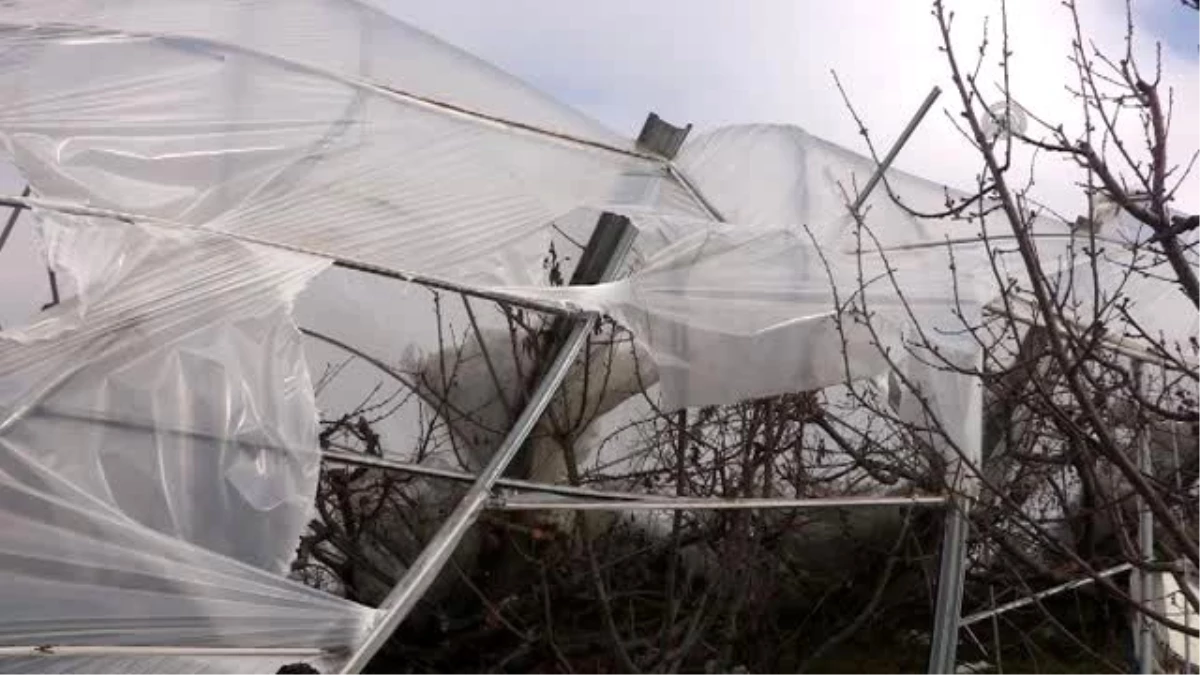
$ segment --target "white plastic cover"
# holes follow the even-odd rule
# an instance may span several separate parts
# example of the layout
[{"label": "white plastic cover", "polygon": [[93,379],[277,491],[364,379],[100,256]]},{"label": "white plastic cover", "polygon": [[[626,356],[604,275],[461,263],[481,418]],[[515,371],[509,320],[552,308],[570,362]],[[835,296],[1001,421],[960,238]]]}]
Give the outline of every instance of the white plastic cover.
[{"label": "white plastic cover", "polygon": [[[911,217],[878,190],[868,203],[867,234],[846,213],[845,203],[874,170],[872,161],[787,126],[746,126],[719,130],[686,144],[676,163],[728,222],[712,218],[660,160],[624,153],[631,144],[474,59],[352,0],[122,0],[14,0],[0,29],[0,141],[39,197],[128,213],[136,225],[42,212],[53,263],[82,289],[75,305],[0,341],[0,514],[4,561],[0,592],[17,609],[0,613],[0,642],[336,646],[351,641],[370,611],[281,579],[316,489],[315,407],[289,311],[295,292],[325,264],[287,248],[608,311],[628,327],[654,356],[669,405],[698,405],[821,387],[892,371],[921,386],[925,398],[901,397],[898,409],[908,420],[936,414],[961,452],[978,457],[981,394],[977,380],[940,370],[909,355],[904,343],[924,339],[954,364],[971,365],[980,355],[960,330],[1020,267],[999,256],[1000,276],[979,234],[1003,235],[1003,221],[941,224]],[[602,210],[624,213],[641,229],[636,271],[624,280],[587,289],[533,286],[528,270],[551,230]],[[893,171],[888,183],[908,204],[927,208],[945,203],[945,188]],[[1046,239],[1044,256],[1060,255],[1065,239]],[[387,344],[389,333],[359,330],[371,343]],[[871,328],[856,320],[855,312],[871,313]]]},{"label": "white plastic cover", "polygon": [[[1108,239],[1098,244],[1095,259],[1096,274],[1091,273],[1086,235],[1075,243],[1075,258],[1084,258],[1083,270],[1070,275],[1060,272],[1061,286],[1071,286],[1066,311],[1084,325],[1088,324],[1098,298],[1102,309],[1118,301],[1124,306],[1121,312],[1109,310],[1104,314],[1117,319],[1107,326],[1109,336],[1131,347],[1145,349],[1152,344],[1162,344],[1179,362],[1195,364],[1197,354],[1195,344],[1200,329],[1194,307],[1187,302],[1177,284],[1170,282],[1177,277],[1167,260],[1145,244],[1154,234],[1149,227],[1124,211],[1110,215],[1098,214],[1097,234]],[[1194,230],[1178,236],[1187,259],[1193,268],[1200,266],[1200,234]]]},{"label": "white plastic cover", "polygon": [[[357,0],[207,0],[201,3],[188,0],[107,0],[14,0],[5,3],[3,22],[12,26],[48,25],[94,27],[167,38],[196,38],[206,43],[189,45],[211,53],[232,50],[242,54],[252,54],[341,78],[379,85],[415,96],[600,143],[632,148],[632,143],[584,115],[552,99],[503,71]],[[243,89],[244,95],[260,98],[253,89]]]},{"label": "white plastic cover", "polygon": [[300,662],[310,665],[322,673],[335,672],[337,664],[325,657],[311,658],[279,655],[262,657],[250,656],[214,656],[210,655],[184,656],[167,655],[155,656],[135,656],[51,655],[40,654],[32,656],[4,658],[0,662],[0,673],[115,673],[198,674],[249,673],[276,673],[282,665]]},{"label": "white plastic cover", "polygon": [[[214,18],[180,17],[174,4],[126,3],[99,11],[78,2],[22,9],[41,25],[8,31],[9,59],[20,65],[3,85],[20,94],[0,118],[10,150],[41,196],[229,232],[306,251],[482,285],[511,282],[497,251],[511,250],[581,208],[622,212],[661,238],[663,248],[635,277],[622,284],[586,291],[591,306],[615,314],[652,348],[669,400],[675,405],[726,402],[749,396],[824,387],[852,376],[874,376],[887,369],[879,347],[890,346],[898,356],[915,307],[921,323],[949,318],[951,305],[976,315],[994,281],[989,267],[976,281],[968,273],[987,253],[961,251],[953,274],[944,252],[914,251],[888,254],[898,272],[890,278],[879,255],[867,253],[862,265],[849,251],[935,243],[956,234],[902,213],[880,189],[868,205],[876,239],[859,242],[844,207],[849,195],[874,170],[873,162],[787,126],[749,126],[719,130],[686,145],[677,163],[731,224],[715,223],[669,174],[664,163],[571,142],[394,95],[374,85],[405,77],[365,36],[362,7],[314,0],[272,30],[260,30],[262,17],[285,11],[268,2],[217,3]],[[496,81],[488,91],[522,91],[495,72],[427,45],[434,72],[446,65],[446,85],[438,89],[423,75],[394,88],[459,105],[475,78]],[[477,112],[585,137],[594,132],[565,122],[538,99],[473,93],[468,107]],[[851,349],[845,361],[831,358],[843,342],[832,316],[846,316],[836,292],[869,280],[864,300],[884,334],[872,335],[851,321],[840,321]],[[943,188],[897,172],[891,186],[926,203],[944,201]],[[579,291],[542,289],[529,292],[552,301],[575,296]],[[312,50],[300,49],[321,17],[329,18]],[[412,30],[396,28],[396,43]],[[910,305],[897,302],[897,285]]]},{"label": "white plastic cover", "polygon": [[[40,196],[235,233],[247,238],[393,269],[472,279],[474,259],[525,238],[581,206],[651,208],[685,214],[698,213],[660,163],[491,122],[396,95],[258,51],[245,51],[224,41],[117,34],[98,29],[46,25],[5,30],[0,36],[9,66],[0,73],[0,90],[14,97],[0,105],[6,147]],[[288,36],[289,21],[261,33],[284,32],[278,44],[252,29],[271,5],[275,13],[290,14],[294,3],[217,3],[229,15],[214,26],[242,26],[252,43],[288,56],[306,34]],[[175,3],[128,3],[130,10],[91,15],[81,10],[77,23],[112,21],[119,27],[155,26],[155,15],[173,23]],[[361,23],[331,21],[309,60],[326,57],[319,47],[334,38],[353,46],[361,39]],[[487,115],[527,112],[536,122],[545,118],[541,100],[513,110],[511,97],[500,96]],[[490,77],[506,92],[501,76],[485,69],[463,79],[454,75],[471,63],[463,56],[460,68],[447,70],[447,84]],[[357,8],[353,3],[311,2],[313,13],[327,7]],[[330,69],[344,61],[335,52]],[[368,65],[381,57],[363,53]],[[404,44],[406,32],[391,37]]]},{"label": "white plastic cover", "polygon": [[[319,466],[311,385],[289,306],[306,281],[326,267],[326,261],[192,232],[166,232],[113,222],[71,221],[53,215],[47,224],[56,265],[85,282],[86,319],[80,323],[74,301],[50,311],[20,333],[0,333],[0,595],[0,644],[345,647],[360,633],[372,611],[285,579],[299,535],[310,519]],[[99,255],[107,249],[121,253],[112,259]],[[0,670],[18,667],[0,658]]]}]

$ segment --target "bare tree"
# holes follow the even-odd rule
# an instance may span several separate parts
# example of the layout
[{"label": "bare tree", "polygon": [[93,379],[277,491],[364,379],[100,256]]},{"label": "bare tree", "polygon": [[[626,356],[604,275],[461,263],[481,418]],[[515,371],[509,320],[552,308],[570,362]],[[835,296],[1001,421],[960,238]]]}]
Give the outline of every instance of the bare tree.
[{"label": "bare tree", "polygon": [[[609,321],[595,334],[510,477],[685,497],[748,497],[942,493],[972,486],[967,611],[983,610],[1064,582],[1092,578],[1093,585],[963,629],[964,648],[999,666],[1051,670],[1083,654],[1095,669],[1123,670],[1117,636],[1131,610],[1195,635],[1106,571],[1125,562],[1140,570],[1185,573],[1197,560],[1197,342],[1153,332],[1133,302],[1145,286],[1172,289],[1186,306],[1196,308],[1196,216],[1173,211],[1172,202],[1195,158],[1176,160],[1170,151],[1171,98],[1157,73],[1145,76],[1134,58],[1132,16],[1124,55],[1110,59],[1089,46],[1070,1],[1080,123],[1077,130],[1023,107],[1036,128],[1022,131],[1010,118],[1019,107],[1009,86],[1007,9],[1002,1],[999,48],[985,40],[969,66],[951,43],[952,19],[939,0],[932,6],[955,91],[958,129],[980,159],[975,193],[934,205],[910,203],[884,183],[894,200],[913,216],[949,223],[1002,222],[1007,232],[985,229],[978,242],[1000,292],[981,314],[957,306],[957,332],[982,355],[974,364],[954,358],[942,347],[936,327],[917,317],[899,279],[859,277],[857,288],[834,288],[839,330],[871,334],[888,367],[880,379],[847,379],[841,386],[689,410],[663,409],[653,365],[628,333]],[[382,656],[394,670],[706,670],[921,669],[925,666],[940,526],[938,513],[890,507],[877,509],[645,513],[633,517],[489,515],[476,529],[420,613]],[[347,353],[355,361],[371,360],[380,376],[356,404],[321,421],[325,446],[474,472],[487,461],[531,390],[554,344],[554,321],[528,311],[433,293],[429,317],[438,326],[436,347],[411,360]],[[458,493],[451,483],[371,469],[327,467],[322,475],[316,522],[301,546],[297,576],[372,603],[397,580]],[[970,457],[956,440],[956,420],[939,418],[923,382],[889,349],[872,302],[882,284],[914,324],[903,357],[981,384],[986,398],[981,457]],[[1071,158],[1088,212],[1068,223],[1037,204],[1033,183],[1015,178],[1013,151],[1022,147]],[[391,416],[411,412],[420,429],[410,447],[392,447],[378,429]],[[873,214],[850,209],[861,256],[890,257],[875,237]],[[1144,560],[1137,543],[1138,503],[1154,514],[1157,547],[1153,561]],[[571,239],[563,238],[546,255],[547,283],[568,278]],[[1039,234],[1056,221],[1067,267],[1053,263]],[[985,96],[979,68],[998,52],[1003,83]],[[1123,242],[1112,224],[1123,218],[1140,226],[1141,237]],[[1117,120],[1136,115],[1142,136],[1133,138]],[[948,243],[942,250],[950,267],[963,251]],[[337,362],[321,382],[340,377],[346,362]],[[1138,465],[1141,447],[1149,448],[1150,466]],[[866,126],[850,108],[874,153]],[[847,206],[858,195],[846,185]]]}]

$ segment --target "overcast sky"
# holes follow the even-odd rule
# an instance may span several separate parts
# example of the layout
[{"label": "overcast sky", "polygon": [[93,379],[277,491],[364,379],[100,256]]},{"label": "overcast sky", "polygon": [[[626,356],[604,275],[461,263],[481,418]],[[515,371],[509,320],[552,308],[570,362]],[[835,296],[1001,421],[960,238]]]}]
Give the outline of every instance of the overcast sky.
[{"label": "overcast sky", "polygon": [[[858,151],[864,149],[833,85],[830,70],[835,68],[872,132],[884,146],[897,135],[932,85],[945,89],[938,108],[900,157],[899,166],[941,182],[968,188],[979,167],[941,110],[957,106],[928,2],[865,0],[608,0],[604,2],[525,0],[441,0],[436,3],[412,0],[376,0],[387,11],[497,65],[624,134],[635,135],[648,110],[678,124],[693,122],[699,130],[733,122],[789,122]],[[1067,60],[1072,38],[1070,14],[1055,0],[1009,0],[1014,95],[1037,116],[1077,124],[1080,115],[1063,86],[1072,81],[1072,67]],[[1199,147],[1198,15],[1175,0],[1133,0],[1139,53],[1152,57],[1155,41],[1163,41],[1164,79],[1175,88],[1174,158],[1185,160]],[[1125,20],[1123,0],[1080,0],[1084,32],[1109,51],[1122,49]],[[992,13],[990,32],[998,48],[999,2],[973,0],[948,3],[958,14],[955,24],[964,59],[973,56],[985,14]],[[1041,197],[1059,209],[1077,210],[1078,191],[1070,188],[1071,174],[1047,161],[1038,172]],[[1200,183],[1194,175],[1179,205],[1194,211],[1200,200]],[[992,68],[987,82],[999,82],[998,69]]]}]

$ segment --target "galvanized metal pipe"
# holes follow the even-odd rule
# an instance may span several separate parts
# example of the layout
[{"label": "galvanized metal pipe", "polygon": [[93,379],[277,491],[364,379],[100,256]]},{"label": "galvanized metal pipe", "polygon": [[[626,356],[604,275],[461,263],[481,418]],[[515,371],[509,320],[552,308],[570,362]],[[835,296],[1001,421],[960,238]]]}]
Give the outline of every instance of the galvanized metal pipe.
[{"label": "galvanized metal pipe", "polygon": [[962,628],[997,615],[1035,603],[1039,600],[1059,593],[1088,585],[1095,582],[1096,578],[1106,578],[1132,569],[1133,565],[1129,563],[1124,563],[1099,572],[1093,577],[1088,577],[1064,583],[1026,597],[1008,602],[992,609],[975,613],[963,618],[959,623]]},{"label": "galvanized metal pipe", "polygon": [[0,656],[7,657],[113,656],[182,656],[205,657],[267,657],[312,658],[331,655],[331,651],[319,648],[299,647],[201,647],[184,646],[66,645],[49,645],[38,645],[0,646]]},{"label": "galvanized metal pipe", "polygon": [[938,585],[928,673],[954,673],[965,575],[965,564],[968,524],[965,500],[957,505],[953,499],[946,515],[941,553]]},{"label": "galvanized metal pipe", "polygon": [[[322,450],[322,458],[326,462],[370,467],[400,473],[419,475],[466,483],[472,483],[478,480],[480,476],[469,472],[437,468],[333,449]],[[636,501],[654,497],[629,493],[597,490],[563,485],[556,485],[502,477],[495,482],[497,486],[518,490],[598,500],[619,501]]]},{"label": "galvanized metal pipe", "polygon": [[941,93],[940,87],[934,86],[928,94],[915,114],[906,126],[887,154],[863,188],[853,206],[855,211],[861,209],[880,180],[885,172],[891,165],[900,151],[910,138]]},{"label": "galvanized metal pipe", "polygon": [[[1154,559],[1154,517],[1146,499],[1139,493],[1136,502],[1138,514],[1138,538],[1141,563],[1151,563]],[[1140,612],[1137,617],[1139,673],[1154,673],[1155,655],[1154,623],[1148,615]],[[1138,470],[1145,476],[1150,477],[1153,473],[1149,444],[1149,431],[1143,417],[1138,430]],[[1155,606],[1155,575],[1143,568],[1138,571],[1139,599],[1142,606],[1153,609],[1159,609]],[[1140,390],[1143,385],[1143,362],[1133,359],[1132,366],[1135,387]]]},{"label": "galvanized metal pipe", "polygon": [[947,498],[939,496],[887,497],[851,497],[833,498],[746,498],[730,499],[653,497],[624,501],[615,501],[610,499],[589,501],[574,499],[545,499],[526,497],[495,497],[488,505],[490,509],[509,511],[545,510],[607,511],[676,510],[722,510],[794,508],[799,509],[829,508],[906,506],[940,506],[945,504]]},{"label": "galvanized metal pipe", "polygon": [[[578,319],[521,413],[494,456],[442,526],[378,609],[377,618],[362,643],[358,645],[342,668],[341,673],[360,673],[407,616],[449,560],[458,544],[486,507],[496,485],[537,423],[584,346],[597,321],[595,315]],[[620,238],[604,266],[601,281],[607,281],[613,277],[630,248],[636,231],[626,222]]]}]

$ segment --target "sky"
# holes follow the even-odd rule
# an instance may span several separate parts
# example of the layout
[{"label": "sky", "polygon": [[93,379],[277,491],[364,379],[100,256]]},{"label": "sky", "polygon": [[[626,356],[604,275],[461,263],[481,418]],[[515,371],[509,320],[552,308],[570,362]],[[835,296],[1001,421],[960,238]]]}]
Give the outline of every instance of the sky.
[{"label": "sky", "polygon": [[[547,2],[540,0],[443,0],[433,3],[410,0],[375,0],[385,11],[495,64],[626,135],[635,135],[647,112],[654,111],[675,124],[693,123],[698,131],[725,124],[759,122],[794,124],[859,152],[866,151],[829,74],[835,69],[878,145],[887,146],[899,133],[931,87],[944,88],[938,104],[901,155],[897,166],[956,187],[969,188],[980,166],[944,113],[962,110],[951,84],[929,2],[755,0],[611,0],[604,2]],[[1069,13],[1055,0],[1010,0],[1008,4],[1013,92],[1018,101],[1037,116],[1079,128],[1078,107],[1064,88],[1074,76],[1067,58],[1073,38]],[[1162,41],[1164,80],[1174,88],[1176,116],[1172,156],[1185,161],[1200,145],[1200,102],[1197,13],[1172,0],[1132,0],[1138,52],[1152,65],[1155,42]],[[963,60],[972,61],[985,15],[989,15],[993,50],[980,81],[999,83],[1000,2],[989,0],[949,1],[956,15],[953,32]],[[1110,52],[1123,50],[1125,3],[1121,0],[1079,0],[1084,37]],[[1073,218],[1082,209],[1069,167],[1055,161],[1041,161],[1035,173],[1037,197]],[[1194,212],[1200,202],[1200,181],[1193,175],[1178,205]],[[984,90],[1000,99],[999,89]]]}]

